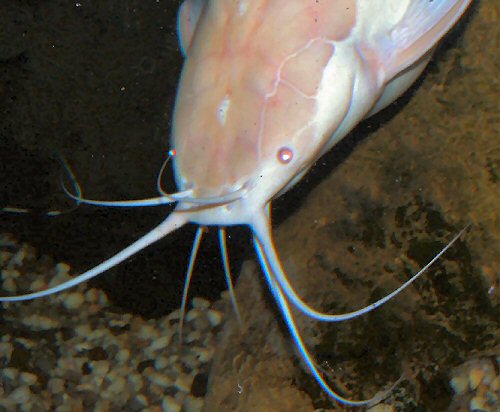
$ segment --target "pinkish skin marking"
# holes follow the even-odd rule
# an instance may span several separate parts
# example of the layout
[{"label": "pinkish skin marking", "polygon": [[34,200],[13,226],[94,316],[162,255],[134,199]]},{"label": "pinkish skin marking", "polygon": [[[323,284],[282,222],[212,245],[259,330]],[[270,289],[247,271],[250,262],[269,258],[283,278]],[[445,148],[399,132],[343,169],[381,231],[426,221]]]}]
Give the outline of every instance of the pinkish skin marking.
[{"label": "pinkish skin marking", "polygon": [[[341,40],[348,36],[355,22],[355,0],[341,0],[343,7],[332,9],[328,2],[308,2],[284,0],[251,1],[243,19],[238,13],[239,2],[219,1],[211,3],[195,35],[205,40],[192,43],[179,89],[181,93],[178,97],[174,121],[175,127],[174,136],[183,136],[174,143],[179,154],[177,161],[185,179],[194,183],[195,188],[203,188],[204,196],[223,187],[229,187],[251,175],[263,158],[275,157],[277,148],[284,146],[293,135],[297,145],[307,143],[304,127],[315,112],[314,97],[318,88],[324,66],[333,53],[332,46],[325,44],[326,39]],[[225,124],[221,124],[216,114],[225,95],[232,100]],[[278,81],[281,70],[285,81]],[[322,38],[314,42],[310,41],[321,34]],[[297,15],[306,16],[297,20]],[[284,27],[279,32],[275,27]],[[218,167],[212,167],[215,161]]]}]

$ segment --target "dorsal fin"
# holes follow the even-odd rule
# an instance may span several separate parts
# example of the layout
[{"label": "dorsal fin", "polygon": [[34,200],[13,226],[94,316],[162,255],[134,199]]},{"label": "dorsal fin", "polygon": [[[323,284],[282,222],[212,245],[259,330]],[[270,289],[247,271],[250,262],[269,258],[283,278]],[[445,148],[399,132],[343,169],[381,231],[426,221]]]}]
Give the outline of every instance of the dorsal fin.
[{"label": "dorsal fin", "polygon": [[468,7],[472,0],[412,0],[402,19],[389,34],[383,45],[384,50],[381,59],[385,67],[386,79],[390,79],[417,61],[434,47],[437,43],[454,25]]},{"label": "dorsal fin", "polygon": [[181,51],[185,57],[187,55],[187,51],[191,43],[194,32],[200,16],[207,1],[205,0],[185,0],[182,4],[179,9],[177,20],[177,30]]}]

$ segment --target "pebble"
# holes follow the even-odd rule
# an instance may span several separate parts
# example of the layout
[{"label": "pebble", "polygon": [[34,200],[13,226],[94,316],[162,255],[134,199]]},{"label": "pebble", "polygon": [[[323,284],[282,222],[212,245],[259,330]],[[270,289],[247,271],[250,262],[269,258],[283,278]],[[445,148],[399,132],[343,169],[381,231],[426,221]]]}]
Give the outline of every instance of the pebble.
[{"label": "pebble", "polygon": [[64,306],[69,310],[76,310],[84,303],[85,299],[85,295],[79,292],[74,292],[76,293],[71,293],[67,295],[66,299],[64,301]]},{"label": "pebble", "polygon": [[176,378],[175,382],[175,386],[180,390],[184,392],[189,392],[191,388],[194,377],[195,376],[185,374],[181,374]]},{"label": "pebble", "polygon": [[9,293],[13,293],[16,292],[17,289],[16,284],[13,278],[9,277],[7,277],[2,283],[2,287],[5,291]]},{"label": "pebble", "polygon": [[485,373],[481,368],[474,368],[470,371],[469,376],[469,383],[470,389],[475,390],[483,380]]},{"label": "pebble", "polygon": [[464,377],[455,377],[451,379],[450,384],[454,392],[459,395],[465,393],[469,388],[469,382],[468,378]]},{"label": "pebble", "polygon": [[171,340],[172,336],[172,334],[168,334],[170,335],[165,335],[158,338],[154,340],[150,346],[150,349],[154,351],[160,350],[165,348],[166,347],[167,347]]},{"label": "pebble", "polygon": [[152,373],[147,376],[148,380],[161,387],[165,388],[172,385],[173,383],[172,379],[171,379],[166,375],[154,372],[155,373]]},{"label": "pebble", "polygon": [[16,379],[19,374],[19,371],[16,369],[12,367],[7,367],[9,368],[4,368],[2,371],[2,377],[10,380],[13,381]]},{"label": "pebble", "polygon": [[7,342],[1,342],[0,345],[0,358],[5,358],[7,362],[9,362],[12,354],[13,349],[13,345],[11,343]]},{"label": "pebble", "polygon": [[20,379],[22,383],[29,386],[35,384],[38,380],[38,376],[32,373],[26,372],[22,372],[20,375]]},{"label": "pebble", "polygon": [[176,399],[171,396],[167,396],[163,399],[162,403],[163,411],[166,412],[181,412],[182,405],[178,403]]},{"label": "pebble", "polygon": [[198,330],[193,330],[192,332],[188,333],[184,339],[184,342],[188,344],[195,341],[200,340],[201,340],[202,336],[202,332]]},{"label": "pebble", "polygon": [[374,405],[374,406],[367,409],[367,412],[393,412],[395,411],[394,406],[382,403],[380,404]]},{"label": "pebble", "polygon": [[160,356],[156,358],[154,362],[154,366],[156,370],[161,370],[165,368],[170,364],[170,360],[168,358],[161,356]]},{"label": "pebble", "polygon": [[138,374],[129,374],[127,378],[129,386],[135,393],[139,392],[142,388],[144,383],[143,380],[142,376]]},{"label": "pebble", "polygon": [[211,309],[207,311],[207,316],[209,321],[213,328],[214,327],[218,326],[222,323],[223,315],[221,312]]},{"label": "pebble", "polygon": [[53,394],[58,394],[63,392],[65,388],[64,387],[64,380],[60,378],[52,378],[48,381],[47,386],[48,390]]},{"label": "pebble", "polygon": [[214,348],[199,347],[195,347],[194,349],[197,357],[198,359],[201,363],[205,363],[209,361],[213,358],[214,352]]},{"label": "pebble", "polygon": [[452,403],[455,410],[467,409],[471,411],[494,412],[500,410],[500,378],[497,372],[500,363],[498,358],[489,356],[470,360],[461,365],[453,370],[450,384],[455,393],[455,396]]},{"label": "pebble", "polygon": [[[203,405],[203,398],[198,398],[191,393],[194,376],[199,375],[200,368],[210,360],[214,352],[215,338],[212,324],[220,324],[223,314],[214,310],[210,316],[211,302],[202,298],[193,298],[184,326],[186,339],[182,349],[171,341],[177,336],[179,309],[160,319],[146,321],[139,316],[107,309],[107,298],[104,292],[82,285],[51,298],[31,301],[25,304],[12,303],[4,305],[2,315],[8,326],[0,337],[0,362],[7,365],[16,345],[21,345],[24,362],[35,367],[48,358],[50,365],[42,368],[44,376],[10,367],[0,369],[0,381],[5,383],[0,389],[0,410],[78,412],[86,410],[99,411],[122,410],[138,411],[199,412]],[[0,246],[0,254],[11,259],[16,256],[17,266],[5,267],[9,260],[0,261],[0,269],[7,272],[7,278],[12,280],[11,287],[19,290],[19,282],[38,290],[70,279],[70,267],[66,264],[58,264],[50,270],[45,259],[38,261],[32,249],[26,246],[22,253],[2,251]],[[51,339],[30,339],[19,336],[34,336],[32,331],[49,332]],[[197,341],[196,346],[189,345],[189,341]],[[24,267],[30,267],[30,272],[24,273]],[[42,388],[40,380],[46,383]]]},{"label": "pebble", "polygon": [[12,392],[11,392],[9,396],[11,400],[18,404],[26,403],[30,398],[31,394],[31,392],[28,386],[22,386],[17,388]]},{"label": "pebble", "polygon": [[479,396],[476,396],[471,399],[469,407],[471,412],[472,411],[482,411],[486,410],[487,405],[485,399]]},{"label": "pebble", "polygon": [[90,364],[92,371],[95,376],[103,376],[107,374],[110,369],[110,363],[106,360],[101,360],[99,361],[95,361]]},{"label": "pebble", "polygon": [[43,289],[43,288],[47,286],[45,281],[42,279],[37,279],[31,283],[30,286],[30,290],[34,291],[38,291]]},{"label": "pebble", "polygon": [[187,314],[185,318],[186,323],[187,322],[191,322],[192,321],[201,315],[201,311],[197,309],[191,309]]},{"label": "pebble", "polygon": [[37,314],[33,314],[22,318],[22,323],[32,329],[37,331],[42,330],[47,330],[56,328],[58,326],[58,322],[48,317]]},{"label": "pebble", "polygon": [[210,306],[211,305],[209,301],[206,299],[198,297],[194,297],[192,300],[192,304],[193,308],[198,309],[202,311],[206,311]]},{"label": "pebble", "polygon": [[203,400],[200,398],[196,398],[188,395],[184,400],[183,405],[183,409],[182,407],[183,412],[201,412],[201,411],[203,407]]},{"label": "pebble", "polygon": [[115,359],[121,364],[126,363],[130,358],[130,351],[127,349],[120,349],[116,355]]},{"label": "pebble", "polygon": [[125,387],[126,385],[126,381],[124,377],[120,376],[114,376],[111,381],[110,385],[107,389],[107,391],[113,395],[119,395],[124,392]]}]

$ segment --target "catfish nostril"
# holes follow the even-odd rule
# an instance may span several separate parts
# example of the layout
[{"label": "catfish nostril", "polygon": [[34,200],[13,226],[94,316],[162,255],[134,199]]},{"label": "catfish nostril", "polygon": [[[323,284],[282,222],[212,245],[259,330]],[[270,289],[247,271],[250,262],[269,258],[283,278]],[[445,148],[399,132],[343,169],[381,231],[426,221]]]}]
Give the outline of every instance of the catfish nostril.
[{"label": "catfish nostril", "polygon": [[293,150],[285,146],[280,148],[277,155],[279,161],[283,164],[288,164],[293,158]]}]

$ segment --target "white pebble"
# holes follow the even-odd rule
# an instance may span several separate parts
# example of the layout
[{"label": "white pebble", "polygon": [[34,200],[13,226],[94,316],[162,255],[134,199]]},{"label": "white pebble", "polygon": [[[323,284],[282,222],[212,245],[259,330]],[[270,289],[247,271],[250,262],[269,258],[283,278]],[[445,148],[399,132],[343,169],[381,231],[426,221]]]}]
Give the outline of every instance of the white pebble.
[{"label": "white pebble", "polygon": [[48,382],[47,387],[49,391],[53,394],[57,394],[62,393],[65,389],[65,382],[63,379],[59,378],[51,378]]},{"label": "white pebble", "polygon": [[114,395],[118,395],[124,392],[126,382],[124,377],[120,376],[114,376],[111,384],[107,389],[108,392]]},{"label": "white pebble", "polygon": [[167,322],[171,320],[178,320],[180,317],[180,309],[176,309],[168,315],[167,314],[166,320]]},{"label": "white pebble", "polygon": [[36,374],[26,372],[22,372],[20,375],[20,378],[21,382],[29,386],[35,384],[38,380],[38,378]]},{"label": "white pebble", "polygon": [[164,350],[167,347],[171,340],[172,335],[164,335],[159,338],[155,339],[150,346],[150,349],[154,351],[160,350]]},{"label": "white pebble", "polygon": [[213,358],[214,350],[213,348],[196,347],[194,350],[199,362],[204,363],[208,362],[209,361]]},{"label": "white pebble", "polygon": [[20,266],[23,262],[27,254],[27,245],[23,244],[19,250],[15,254],[11,259],[9,263],[12,265]]},{"label": "white pebble", "polygon": [[193,308],[199,309],[205,311],[203,310],[207,310],[210,306],[210,302],[206,299],[198,297],[196,297],[192,299],[192,304]]},{"label": "white pebble", "polygon": [[71,293],[65,298],[63,303],[67,310],[73,310],[77,309],[84,303],[85,299],[84,295],[82,293],[78,292],[73,292],[75,293]]},{"label": "white pebble", "polygon": [[128,323],[129,322],[123,319],[112,319],[108,321],[108,326],[111,327],[124,328]]},{"label": "white pebble", "polygon": [[78,336],[82,337],[86,337],[91,333],[92,329],[91,329],[89,324],[87,323],[86,323],[76,326],[75,331],[77,335]]},{"label": "white pebble", "polygon": [[221,312],[211,309],[207,312],[207,317],[212,327],[215,327],[219,325],[222,321],[223,315]]},{"label": "white pebble", "polygon": [[14,279],[18,278],[20,276],[20,272],[18,270],[14,269],[3,269],[1,273],[2,274],[2,278],[5,279],[11,278]]},{"label": "white pebble", "polygon": [[500,389],[500,375],[497,375],[495,379],[491,382],[490,387],[491,390],[494,391],[499,391]]},{"label": "white pebble", "polygon": [[117,361],[122,364],[127,362],[130,358],[130,351],[127,349],[120,349],[116,356]]},{"label": "white pebble", "polygon": [[30,391],[28,386],[21,386],[16,389],[10,393],[9,398],[15,402],[16,404],[20,404],[25,403],[30,399],[31,395],[31,391]]},{"label": "white pebble", "polygon": [[192,309],[190,310],[189,310],[185,318],[186,322],[189,322],[195,319],[201,315],[201,311],[197,309]]},{"label": "white pebble", "polygon": [[19,372],[16,368],[10,367],[3,369],[1,375],[2,377],[10,380],[13,381],[16,379],[19,373]]},{"label": "white pebble", "polygon": [[157,337],[158,336],[158,332],[153,326],[146,324],[142,326],[141,327],[137,335],[139,338],[144,339],[153,339]]},{"label": "white pebble", "polygon": [[148,401],[146,397],[144,395],[140,394],[134,397],[135,401],[136,402],[140,404],[144,407],[147,407],[148,405]]},{"label": "white pebble", "polygon": [[176,379],[175,382],[175,386],[180,390],[184,392],[190,392],[192,384],[194,377],[191,375],[184,374],[180,374]]},{"label": "white pebble", "polygon": [[98,293],[98,303],[103,307],[108,305],[109,303],[108,297],[107,296],[103,291],[99,290]]},{"label": "white pebble", "polygon": [[24,317],[21,320],[23,324],[35,330],[45,330],[57,328],[59,326],[59,322],[48,317],[37,314],[32,314],[32,315]]},{"label": "white pebble", "polygon": [[13,345],[11,343],[7,342],[1,342],[0,345],[0,358],[6,358],[7,362],[7,364],[10,360],[12,353],[13,349]]},{"label": "white pebble", "polygon": [[178,403],[176,399],[171,396],[167,396],[163,399],[162,404],[162,408],[164,412],[180,412],[181,410],[181,404]]},{"label": "white pebble", "polygon": [[187,335],[184,340],[184,342],[189,343],[190,343],[196,340],[200,340],[202,335],[200,331],[198,330],[194,330],[188,334]]},{"label": "white pebble", "polygon": [[9,293],[13,293],[17,291],[17,289],[15,281],[11,278],[10,277],[3,280],[2,285],[3,289],[7,292]]},{"label": "white pebble", "polygon": [[157,373],[150,373],[147,377],[149,381],[159,386],[164,388],[172,385],[173,383],[171,379],[167,376],[163,374]]},{"label": "white pebble", "polygon": [[479,396],[476,396],[472,398],[469,405],[471,411],[480,410],[486,410],[486,400],[483,398]]},{"label": "white pebble", "polygon": [[55,267],[57,277],[58,276],[65,276],[69,275],[69,272],[71,268],[69,265],[63,262],[59,262],[61,263],[57,263]]},{"label": "white pebble", "polygon": [[141,375],[137,374],[129,374],[127,378],[130,386],[133,392],[137,393],[138,392],[142,389],[143,385],[143,380]]},{"label": "white pebble", "polygon": [[109,361],[105,360],[102,360],[98,361],[92,361],[90,365],[95,376],[103,376],[107,374],[110,368],[110,366]]},{"label": "white pebble", "polygon": [[185,412],[201,412],[201,411],[203,407],[203,399],[199,398],[196,398],[192,396],[188,395],[184,400],[183,405],[183,409],[181,409]]},{"label": "white pebble", "polygon": [[460,395],[464,394],[468,389],[468,385],[469,383],[467,378],[465,377],[453,377],[450,382],[450,384],[455,394]]},{"label": "white pebble", "polygon": [[384,404],[378,404],[368,409],[367,411],[372,412],[392,412],[395,410],[393,406],[392,405]]},{"label": "white pebble", "polygon": [[163,356],[157,356],[155,360],[154,366],[156,370],[160,371],[168,366],[170,363],[169,359]]},{"label": "white pebble", "polygon": [[106,335],[107,331],[107,330],[103,328],[101,329],[96,329],[91,332],[87,337],[86,339],[90,341],[96,341]]},{"label": "white pebble", "polygon": [[47,285],[45,280],[41,279],[35,279],[30,285],[30,290],[35,291],[39,291],[46,287]]},{"label": "white pebble", "polygon": [[475,390],[479,385],[482,381],[485,373],[482,369],[478,367],[479,368],[474,368],[470,371],[469,376],[469,385],[472,390]]},{"label": "white pebble", "polygon": [[18,343],[22,345],[27,349],[30,349],[34,347],[35,346],[34,342],[28,339],[20,337],[18,337],[14,339],[14,342]]}]

